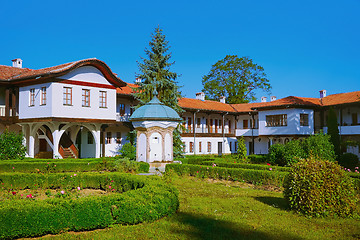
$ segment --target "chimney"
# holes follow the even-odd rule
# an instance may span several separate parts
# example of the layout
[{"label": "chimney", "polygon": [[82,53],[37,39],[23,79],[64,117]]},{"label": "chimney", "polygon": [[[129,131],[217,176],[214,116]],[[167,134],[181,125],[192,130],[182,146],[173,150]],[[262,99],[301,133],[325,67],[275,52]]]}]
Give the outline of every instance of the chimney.
[{"label": "chimney", "polygon": [[326,90],[321,90],[319,91],[320,93],[320,98],[326,97]]},{"label": "chimney", "polygon": [[141,83],[141,78],[136,78],[135,81],[137,83]]},{"label": "chimney", "polygon": [[22,59],[18,58],[14,59],[12,61],[12,67],[22,68]]},{"label": "chimney", "polygon": [[226,103],[226,97],[225,96],[221,96],[219,99],[221,103]]},{"label": "chimney", "polygon": [[205,93],[203,92],[199,92],[197,93],[196,94],[196,99],[204,101],[205,99]]},{"label": "chimney", "polygon": [[271,101],[275,101],[276,100],[276,96],[271,96]]},{"label": "chimney", "polygon": [[261,102],[267,102],[267,97],[263,96],[262,98],[261,96]]}]

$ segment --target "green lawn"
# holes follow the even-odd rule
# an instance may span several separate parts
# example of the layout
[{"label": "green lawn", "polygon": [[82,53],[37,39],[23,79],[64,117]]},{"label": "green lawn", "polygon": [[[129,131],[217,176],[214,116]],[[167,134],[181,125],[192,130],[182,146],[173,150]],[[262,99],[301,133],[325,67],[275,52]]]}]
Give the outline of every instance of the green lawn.
[{"label": "green lawn", "polygon": [[310,219],[291,212],[287,208],[281,192],[258,189],[246,184],[221,181],[216,182],[187,177],[175,177],[172,182],[179,190],[180,208],[177,214],[152,223],[147,223],[131,226],[114,225],[110,228],[86,232],[75,233],[71,232],[55,236],[45,236],[44,239],[146,239],[360,239],[360,219]]}]

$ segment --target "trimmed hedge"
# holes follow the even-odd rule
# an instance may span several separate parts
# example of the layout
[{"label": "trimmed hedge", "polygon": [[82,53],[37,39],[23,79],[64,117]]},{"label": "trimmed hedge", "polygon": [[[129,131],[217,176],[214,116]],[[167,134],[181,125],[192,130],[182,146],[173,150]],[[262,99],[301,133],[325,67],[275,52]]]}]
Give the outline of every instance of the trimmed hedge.
[{"label": "trimmed hedge", "polygon": [[[33,161],[29,162],[25,161],[13,161],[15,162],[1,161],[0,164],[0,173],[9,172],[19,172],[36,173],[40,172],[45,173],[54,172],[79,172],[102,171],[116,171],[117,169],[115,162],[123,161],[121,159],[113,160],[102,160],[82,161],[77,161],[65,159],[57,160],[52,159],[50,160],[48,159],[47,161],[43,161],[39,162]],[[130,161],[137,168],[139,172],[149,172],[149,164],[144,162],[140,162]],[[127,162],[129,160],[123,160]]]},{"label": "trimmed hedge", "polygon": [[285,172],[265,170],[261,170],[236,168],[213,167],[201,165],[181,164],[166,164],[166,171],[172,169],[177,173],[181,175],[188,174],[192,176],[198,176],[204,178],[223,179],[235,181],[242,181],[249,182],[255,184],[270,184],[278,186],[282,186],[285,176],[289,173]]},{"label": "trimmed hedge", "polygon": [[272,170],[286,172],[290,171],[290,168],[288,167],[271,166],[260,164],[256,164],[236,163],[232,163],[217,161],[204,161],[197,165],[203,165],[212,166],[214,162],[215,163],[217,167],[232,168],[254,169],[257,170],[268,170],[271,168]]},{"label": "trimmed hedge", "polygon": [[37,187],[65,187],[70,188],[80,185],[84,188],[95,188],[104,189],[111,184],[117,193],[96,197],[88,197],[77,199],[48,199],[43,201],[27,199],[0,202],[0,238],[7,238],[30,237],[39,236],[47,234],[54,234],[64,231],[74,231],[87,230],[106,227],[114,223],[129,224],[134,224],[147,221],[154,221],[164,216],[172,214],[178,209],[179,203],[177,189],[154,177],[133,175],[129,174],[109,173],[105,174],[95,173],[80,173],[75,176],[72,174],[45,174],[4,173],[6,174],[0,174],[0,179],[4,187],[11,187],[17,189],[32,187],[37,183]]}]

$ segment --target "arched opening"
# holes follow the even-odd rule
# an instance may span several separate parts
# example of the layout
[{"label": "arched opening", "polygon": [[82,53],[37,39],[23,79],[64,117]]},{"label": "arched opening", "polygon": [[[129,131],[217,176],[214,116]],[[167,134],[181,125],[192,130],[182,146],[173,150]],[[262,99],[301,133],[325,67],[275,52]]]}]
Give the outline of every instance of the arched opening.
[{"label": "arched opening", "polygon": [[76,135],[75,146],[77,147],[78,151],[78,157],[81,158],[95,158],[96,156],[96,143],[93,134],[88,128],[81,126],[78,131]]},{"label": "arched opening", "polygon": [[35,158],[49,159],[53,157],[53,138],[52,133],[50,129],[47,125],[42,125],[37,129],[35,141]]}]

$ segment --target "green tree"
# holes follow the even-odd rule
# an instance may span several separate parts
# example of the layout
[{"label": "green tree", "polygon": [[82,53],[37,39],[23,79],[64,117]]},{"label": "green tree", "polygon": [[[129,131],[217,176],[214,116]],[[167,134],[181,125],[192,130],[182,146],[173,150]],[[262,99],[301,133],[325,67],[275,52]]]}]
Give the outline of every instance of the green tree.
[{"label": "green tree", "polygon": [[256,99],[254,90],[261,89],[268,92],[270,91],[271,87],[264,71],[263,67],[254,63],[253,60],[248,57],[242,57],[240,58],[236,55],[228,55],[223,59],[213,65],[209,73],[203,77],[202,81],[203,87],[203,91],[209,98],[218,100],[221,96],[225,96],[227,103],[233,104],[238,103],[247,103],[250,101],[255,101]]},{"label": "green tree", "polygon": [[237,141],[238,146],[237,150],[238,158],[239,160],[244,161],[247,159],[247,151],[245,143],[244,137],[239,137]]},{"label": "green tree", "polygon": [[2,134],[0,136],[0,158],[1,160],[8,159],[23,159],[25,156],[26,151],[26,147],[23,144],[23,135],[12,132],[8,132],[7,130]]},{"label": "green tree", "polygon": [[[146,58],[141,57],[142,62],[138,62],[137,61],[140,73],[136,74],[136,77],[141,79],[138,87],[133,89],[135,98],[139,101],[138,108],[151,100],[156,89],[158,99],[167,106],[173,108],[180,116],[183,111],[182,109],[178,104],[178,99],[181,98],[181,93],[179,90],[178,82],[176,81],[179,76],[177,73],[171,71],[170,67],[175,63],[170,61],[171,57],[171,53],[168,52],[169,50],[168,42],[165,37],[161,28],[157,27],[151,36],[151,40],[149,43],[149,48],[145,48]],[[181,123],[174,131],[173,134],[174,157],[182,156],[183,151],[183,145],[180,134],[181,132]]]},{"label": "green tree", "polygon": [[330,141],[334,146],[334,150],[337,157],[338,157],[341,155],[340,144],[340,138],[338,126],[337,117],[335,112],[333,108],[330,108],[329,111],[328,115],[327,124],[328,129],[327,134],[330,135]]}]

